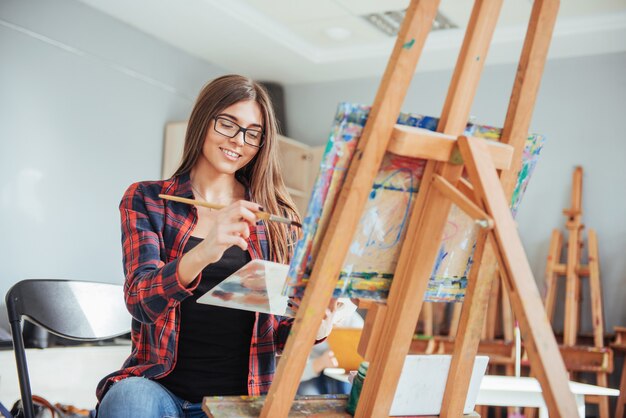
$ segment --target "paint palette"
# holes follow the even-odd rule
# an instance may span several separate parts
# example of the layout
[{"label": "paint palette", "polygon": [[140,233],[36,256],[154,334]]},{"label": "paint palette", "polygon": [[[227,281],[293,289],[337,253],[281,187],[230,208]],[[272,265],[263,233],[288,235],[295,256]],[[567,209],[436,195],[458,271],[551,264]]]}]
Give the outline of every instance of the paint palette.
[{"label": "paint palette", "polygon": [[294,316],[287,304],[288,298],[282,294],[288,270],[288,265],[262,260],[252,260],[220,283],[198,299],[198,303],[284,316]]}]

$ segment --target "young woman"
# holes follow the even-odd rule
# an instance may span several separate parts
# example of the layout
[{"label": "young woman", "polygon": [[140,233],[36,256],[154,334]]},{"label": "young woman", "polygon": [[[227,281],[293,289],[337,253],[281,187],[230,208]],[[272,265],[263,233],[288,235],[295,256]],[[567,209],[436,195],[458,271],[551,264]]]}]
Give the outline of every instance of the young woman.
[{"label": "young woman", "polygon": [[[200,407],[203,395],[261,395],[268,391],[275,370],[276,356],[283,348],[292,320],[271,315],[199,304],[196,299],[252,259],[260,258],[287,263],[297,234],[282,223],[259,223],[255,213],[261,210],[299,220],[295,207],[284,186],[277,158],[277,125],[268,94],[262,86],[243,76],[227,75],[216,79],[203,88],[192,111],[185,140],[182,163],[172,178],[167,180],[135,183],[128,188],[120,204],[126,303],[132,315],[132,352],[122,369],[105,377],[98,386],[98,417],[180,417],[205,416]],[[158,194],[167,194],[224,205],[225,209],[215,210],[160,199]]]}]

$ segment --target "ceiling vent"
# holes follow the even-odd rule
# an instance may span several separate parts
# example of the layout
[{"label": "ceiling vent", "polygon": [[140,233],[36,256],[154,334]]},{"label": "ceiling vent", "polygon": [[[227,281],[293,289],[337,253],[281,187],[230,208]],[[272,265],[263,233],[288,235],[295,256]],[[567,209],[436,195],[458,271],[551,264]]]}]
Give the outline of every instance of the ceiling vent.
[{"label": "ceiling vent", "polygon": [[[391,11],[369,14],[362,16],[363,18],[377,29],[389,36],[393,37],[397,36],[401,24],[405,16],[406,11],[406,10]],[[440,30],[456,28],[459,27],[456,25],[440,12],[438,12],[433,22],[432,30]]]}]

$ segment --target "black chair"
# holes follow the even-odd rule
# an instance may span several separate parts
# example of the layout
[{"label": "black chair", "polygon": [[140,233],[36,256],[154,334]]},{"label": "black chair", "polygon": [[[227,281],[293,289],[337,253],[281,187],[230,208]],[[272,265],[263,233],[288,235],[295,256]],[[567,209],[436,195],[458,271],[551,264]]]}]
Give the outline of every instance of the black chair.
[{"label": "black chair", "polygon": [[6,302],[12,337],[24,414],[25,418],[34,418],[34,412],[21,323],[22,317],[54,334],[67,339],[89,342],[105,340],[120,336],[130,332],[130,316],[125,305],[122,285],[82,281],[42,279],[40,280],[24,280],[17,283],[7,292]]}]

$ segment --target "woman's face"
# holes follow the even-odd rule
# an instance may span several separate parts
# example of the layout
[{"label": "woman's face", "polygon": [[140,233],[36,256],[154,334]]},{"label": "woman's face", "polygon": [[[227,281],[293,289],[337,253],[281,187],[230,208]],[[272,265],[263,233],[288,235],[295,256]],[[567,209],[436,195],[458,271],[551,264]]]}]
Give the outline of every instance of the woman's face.
[{"label": "woman's face", "polygon": [[[240,128],[250,129],[245,132],[246,141],[255,143],[254,139],[258,132],[263,132],[263,121],[261,109],[258,103],[252,100],[238,102],[226,108],[210,121],[203,147],[202,155],[212,168],[220,174],[233,174],[250,162],[260,149],[244,142],[244,131],[236,132]],[[237,132],[233,137],[228,137]]]}]

